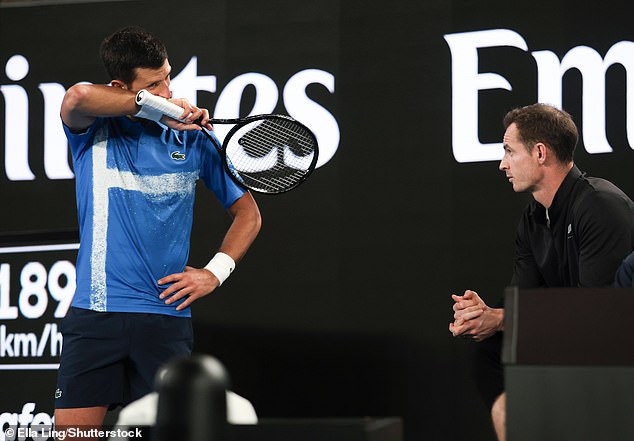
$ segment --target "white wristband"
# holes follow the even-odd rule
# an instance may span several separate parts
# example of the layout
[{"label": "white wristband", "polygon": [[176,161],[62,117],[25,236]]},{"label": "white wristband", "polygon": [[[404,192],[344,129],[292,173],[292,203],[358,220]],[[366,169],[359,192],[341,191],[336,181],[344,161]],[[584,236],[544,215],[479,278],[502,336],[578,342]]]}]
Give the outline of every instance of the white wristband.
[{"label": "white wristband", "polygon": [[162,97],[154,95],[144,89],[138,92],[135,99],[136,104],[141,106],[141,109],[133,116],[143,118],[158,122],[164,114],[174,119],[178,119],[183,114],[184,109]]},{"label": "white wristband", "polygon": [[159,122],[163,115],[160,111],[148,108],[144,106],[142,106],[140,110],[136,113],[137,114],[132,115],[138,118],[143,118],[149,120]]},{"label": "white wristband", "polygon": [[220,282],[219,285],[221,285],[229,276],[235,268],[236,265],[234,260],[228,255],[219,251],[210,261],[204,268],[208,270],[214,274]]}]

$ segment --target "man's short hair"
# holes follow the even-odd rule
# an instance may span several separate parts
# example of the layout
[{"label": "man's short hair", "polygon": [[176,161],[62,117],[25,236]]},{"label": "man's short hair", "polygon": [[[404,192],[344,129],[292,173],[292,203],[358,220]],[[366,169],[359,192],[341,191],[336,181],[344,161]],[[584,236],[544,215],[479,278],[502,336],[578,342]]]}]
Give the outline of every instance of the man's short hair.
[{"label": "man's short hair", "polygon": [[570,114],[564,111],[549,105],[539,103],[510,110],[504,117],[504,128],[507,129],[511,124],[515,123],[519,133],[520,140],[530,151],[536,143],[540,142],[546,145],[552,150],[559,161],[563,163],[568,163],[572,161],[578,140],[578,130]]},{"label": "man's short hair", "polygon": [[135,68],[147,68],[156,69],[161,68],[167,58],[167,50],[163,43],[156,36],[142,28],[134,26],[130,26],[119,30],[104,39],[100,47],[100,54],[107,72],[111,80],[119,80],[128,85],[132,83],[136,76]]}]

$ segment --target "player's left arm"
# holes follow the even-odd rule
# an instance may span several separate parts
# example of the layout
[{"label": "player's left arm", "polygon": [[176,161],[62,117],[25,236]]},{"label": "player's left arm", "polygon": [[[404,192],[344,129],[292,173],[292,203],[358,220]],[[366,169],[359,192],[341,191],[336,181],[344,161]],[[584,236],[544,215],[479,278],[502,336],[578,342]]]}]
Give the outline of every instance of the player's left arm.
[{"label": "player's left arm", "polygon": [[261,216],[257,205],[250,192],[245,192],[240,198],[229,207],[229,212],[233,220],[220,246],[219,251],[228,255],[237,263],[241,260],[259,233],[261,226]]},{"label": "player's left arm", "polygon": [[[261,217],[257,204],[250,193],[246,192],[235,202],[230,206],[228,210],[233,219],[231,224],[222,242],[218,252],[229,257],[236,263],[241,260],[257,236],[261,227]],[[195,268],[187,266],[184,272],[169,275],[157,281],[159,285],[173,283],[159,296],[167,304],[171,304],[183,298],[188,297],[175,309],[182,310],[198,299],[207,295],[214,291],[221,283],[217,275],[205,268]]]}]

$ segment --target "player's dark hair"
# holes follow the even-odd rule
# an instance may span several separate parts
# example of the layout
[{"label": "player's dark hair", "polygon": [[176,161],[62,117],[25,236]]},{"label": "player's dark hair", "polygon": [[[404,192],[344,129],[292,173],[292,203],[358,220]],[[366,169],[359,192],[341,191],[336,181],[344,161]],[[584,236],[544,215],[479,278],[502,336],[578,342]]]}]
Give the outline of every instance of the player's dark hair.
[{"label": "player's dark hair", "polygon": [[509,111],[505,116],[503,121],[505,129],[515,122],[518,130],[520,140],[530,151],[536,143],[540,142],[551,148],[558,160],[563,163],[572,162],[578,139],[578,130],[570,114],[552,106],[538,103]]},{"label": "player's dark hair", "polygon": [[119,80],[128,85],[132,83],[136,75],[135,68],[147,68],[156,69],[161,68],[167,58],[167,50],[163,43],[154,35],[142,28],[134,26],[130,26],[119,30],[104,39],[100,47],[100,54],[107,72],[111,80]]}]

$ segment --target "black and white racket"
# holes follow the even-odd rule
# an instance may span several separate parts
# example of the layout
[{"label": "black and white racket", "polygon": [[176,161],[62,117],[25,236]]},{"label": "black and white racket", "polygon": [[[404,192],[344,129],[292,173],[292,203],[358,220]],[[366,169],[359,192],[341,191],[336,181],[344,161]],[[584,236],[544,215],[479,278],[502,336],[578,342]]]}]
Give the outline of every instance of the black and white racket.
[{"label": "black and white racket", "polygon": [[[232,119],[209,119],[211,124],[236,124],[225,136],[222,144],[203,127],[202,131],[218,150],[231,177],[237,184],[256,192],[267,194],[279,194],[295,188],[305,181],[315,168],[318,158],[318,145],[315,135],[303,124],[288,116],[268,114]],[[136,103],[178,120],[185,111],[181,107],[163,98],[142,90],[137,94]]]}]

